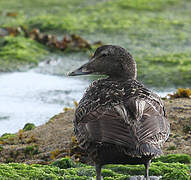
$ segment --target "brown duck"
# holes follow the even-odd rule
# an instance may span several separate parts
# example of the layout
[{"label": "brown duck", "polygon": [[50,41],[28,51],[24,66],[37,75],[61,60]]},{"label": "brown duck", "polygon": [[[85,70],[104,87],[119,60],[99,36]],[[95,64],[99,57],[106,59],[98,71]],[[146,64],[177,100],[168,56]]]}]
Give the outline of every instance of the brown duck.
[{"label": "brown duck", "polygon": [[75,113],[74,124],[74,128],[75,134],[79,143],[80,147],[87,151],[87,152],[95,163],[96,171],[96,180],[101,180],[101,167],[106,164],[145,164],[145,176],[146,180],[149,180],[149,166],[152,158],[156,157],[162,153],[161,147],[169,136],[170,128],[168,121],[167,121],[163,104],[161,100],[157,95],[146,88],[140,82],[136,80],[137,72],[136,63],[131,54],[121,47],[112,45],[105,45],[98,48],[89,62],[83,65],[78,69],[68,74],[72,76],[90,74],[99,74],[108,76],[107,78],[98,80],[93,82],[86,91],[83,97],[80,101]]}]

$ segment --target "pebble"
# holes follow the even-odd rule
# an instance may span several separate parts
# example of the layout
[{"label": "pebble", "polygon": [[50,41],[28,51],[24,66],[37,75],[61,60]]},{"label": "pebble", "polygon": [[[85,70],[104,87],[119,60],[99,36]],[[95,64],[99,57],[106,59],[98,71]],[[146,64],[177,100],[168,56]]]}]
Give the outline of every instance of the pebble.
[{"label": "pebble", "polygon": [[[127,180],[145,180],[144,176],[140,175],[138,176],[132,176]],[[158,180],[162,179],[162,176],[149,176],[150,180]],[[92,178],[92,180],[97,180],[94,178]],[[103,176],[102,179],[103,180]]]},{"label": "pebble", "polygon": [[[131,176],[129,180],[145,180],[144,176]],[[162,176],[149,176],[150,180],[158,180],[162,179]]]}]

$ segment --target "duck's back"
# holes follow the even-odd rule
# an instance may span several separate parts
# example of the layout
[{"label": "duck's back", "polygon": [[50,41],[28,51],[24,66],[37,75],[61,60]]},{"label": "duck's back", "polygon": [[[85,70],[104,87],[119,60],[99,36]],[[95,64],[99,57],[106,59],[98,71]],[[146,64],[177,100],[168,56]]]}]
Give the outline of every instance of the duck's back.
[{"label": "duck's back", "polygon": [[[74,122],[74,129],[79,143],[82,148],[86,150],[95,161],[100,161],[101,164],[114,163],[123,163],[138,164],[139,159],[142,157],[151,157],[162,154],[161,147],[168,137],[169,133],[169,124],[166,118],[163,104],[158,96],[147,89],[141,84],[137,80],[115,81],[107,79],[101,79],[103,80],[94,81],[87,90],[82,98],[76,111]],[[133,161],[137,158],[137,162]]]}]

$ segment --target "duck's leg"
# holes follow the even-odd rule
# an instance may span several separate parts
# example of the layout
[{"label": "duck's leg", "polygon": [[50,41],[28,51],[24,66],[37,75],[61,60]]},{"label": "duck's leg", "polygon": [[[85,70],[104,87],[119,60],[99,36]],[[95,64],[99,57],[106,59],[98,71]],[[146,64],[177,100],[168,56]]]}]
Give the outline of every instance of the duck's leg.
[{"label": "duck's leg", "polygon": [[147,180],[151,179],[149,177],[149,165],[150,167],[151,160],[147,161],[144,165],[145,165],[145,179]]},{"label": "duck's leg", "polygon": [[97,164],[95,165],[96,171],[96,180],[101,180],[101,167],[103,167],[99,164]]}]

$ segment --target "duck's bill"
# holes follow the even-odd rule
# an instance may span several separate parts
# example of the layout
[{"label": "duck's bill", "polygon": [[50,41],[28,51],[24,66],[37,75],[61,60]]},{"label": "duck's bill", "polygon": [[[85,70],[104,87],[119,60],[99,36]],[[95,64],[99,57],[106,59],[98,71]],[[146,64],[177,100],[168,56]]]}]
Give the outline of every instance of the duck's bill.
[{"label": "duck's bill", "polygon": [[92,72],[87,70],[84,66],[81,67],[73,71],[68,73],[67,75],[69,76],[73,76],[84,75],[91,74]]}]

